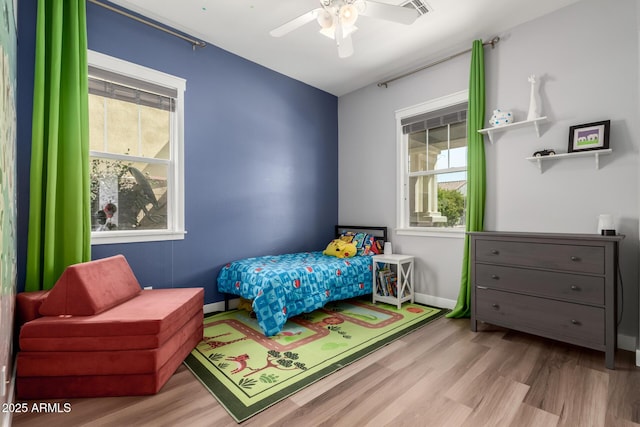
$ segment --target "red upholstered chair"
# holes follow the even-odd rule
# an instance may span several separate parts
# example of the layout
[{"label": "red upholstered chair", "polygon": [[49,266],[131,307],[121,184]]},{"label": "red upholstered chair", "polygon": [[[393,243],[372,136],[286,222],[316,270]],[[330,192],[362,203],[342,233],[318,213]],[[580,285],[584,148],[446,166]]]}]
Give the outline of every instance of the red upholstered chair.
[{"label": "red upholstered chair", "polygon": [[204,293],[203,288],[190,288],[142,290],[123,255],[113,257],[69,266],[50,291],[26,292],[17,295],[17,319],[20,325],[19,346],[16,367],[16,394],[19,399],[34,399],[156,394],[202,337]]}]

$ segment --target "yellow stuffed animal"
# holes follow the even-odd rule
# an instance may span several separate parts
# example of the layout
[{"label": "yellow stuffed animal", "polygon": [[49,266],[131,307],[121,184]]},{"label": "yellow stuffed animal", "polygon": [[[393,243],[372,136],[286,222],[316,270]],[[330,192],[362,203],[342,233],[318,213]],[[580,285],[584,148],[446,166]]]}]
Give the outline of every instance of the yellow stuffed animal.
[{"label": "yellow stuffed animal", "polygon": [[241,310],[245,310],[249,312],[251,318],[256,318],[255,312],[253,310],[252,304],[252,300],[246,299],[241,297],[239,301],[237,309]]},{"label": "yellow stuffed animal", "polygon": [[249,312],[253,311],[252,304],[252,300],[246,299],[241,297],[239,300],[238,307],[236,307],[240,310],[245,310]]},{"label": "yellow stuffed animal", "polygon": [[323,252],[323,254],[340,258],[346,258],[355,256],[357,251],[356,246],[352,243],[348,243],[342,240],[338,239],[333,239],[329,244]]}]

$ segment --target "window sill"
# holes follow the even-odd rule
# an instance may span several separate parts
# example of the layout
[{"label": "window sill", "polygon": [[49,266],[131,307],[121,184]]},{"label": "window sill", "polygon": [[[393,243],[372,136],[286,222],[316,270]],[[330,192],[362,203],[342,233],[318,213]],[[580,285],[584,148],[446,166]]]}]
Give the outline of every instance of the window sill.
[{"label": "window sill", "polygon": [[149,230],[148,230],[146,231],[119,231],[91,232],[91,245],[113,244],[160,241],[183,240],[186,231]]},{"label": "window sill", "polygon": [[453,230],[445,230],[443,229],[437,230],[426,228],[420,228],[417,227],[413,228],[398,228],[394,230],[397,235],[416,236],[427,237],[431,237],[450,238],[461,239],[465,237],[465,230],[459,229]]}]

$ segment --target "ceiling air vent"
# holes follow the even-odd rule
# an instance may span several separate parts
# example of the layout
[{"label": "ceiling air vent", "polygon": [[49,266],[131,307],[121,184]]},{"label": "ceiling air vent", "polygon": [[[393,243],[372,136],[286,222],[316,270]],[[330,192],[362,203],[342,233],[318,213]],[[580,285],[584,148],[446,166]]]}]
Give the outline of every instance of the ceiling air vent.
[{"label": "ceiling air vent", "polygon": [[405,7],[412,8],[417,10],[418,11],[420,15],[424,15],[433,10],[432,9],[426,2],[425,2],[421,0],[410,0],[401,6]]}]

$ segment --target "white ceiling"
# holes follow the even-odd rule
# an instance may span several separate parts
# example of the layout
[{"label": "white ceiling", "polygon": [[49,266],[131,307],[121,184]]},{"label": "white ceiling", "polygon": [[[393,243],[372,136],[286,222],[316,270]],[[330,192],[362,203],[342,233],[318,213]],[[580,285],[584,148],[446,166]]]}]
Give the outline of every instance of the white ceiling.
[{"label": "white ceiling", "polygon": [[[357,23],[358,30],[352,36],[355,53],[350,58],[339,59],[334,41],[319,34],[319,24],[312,22],[280,38],[270,37],[269,31],[317,7],[320,0],[110,0],[115,4],[141,14],[266,67],[335,95],[340,96],[370,84],[379,82],[470,47],[474,39],[488,40],[515,26],[571,4],[580,0],[426,0],[432,11],[422,16],[409,26],[363,16],[359,17]],[[378,2],[396,5],[403,4],[407,0],[378,0]]]}]

